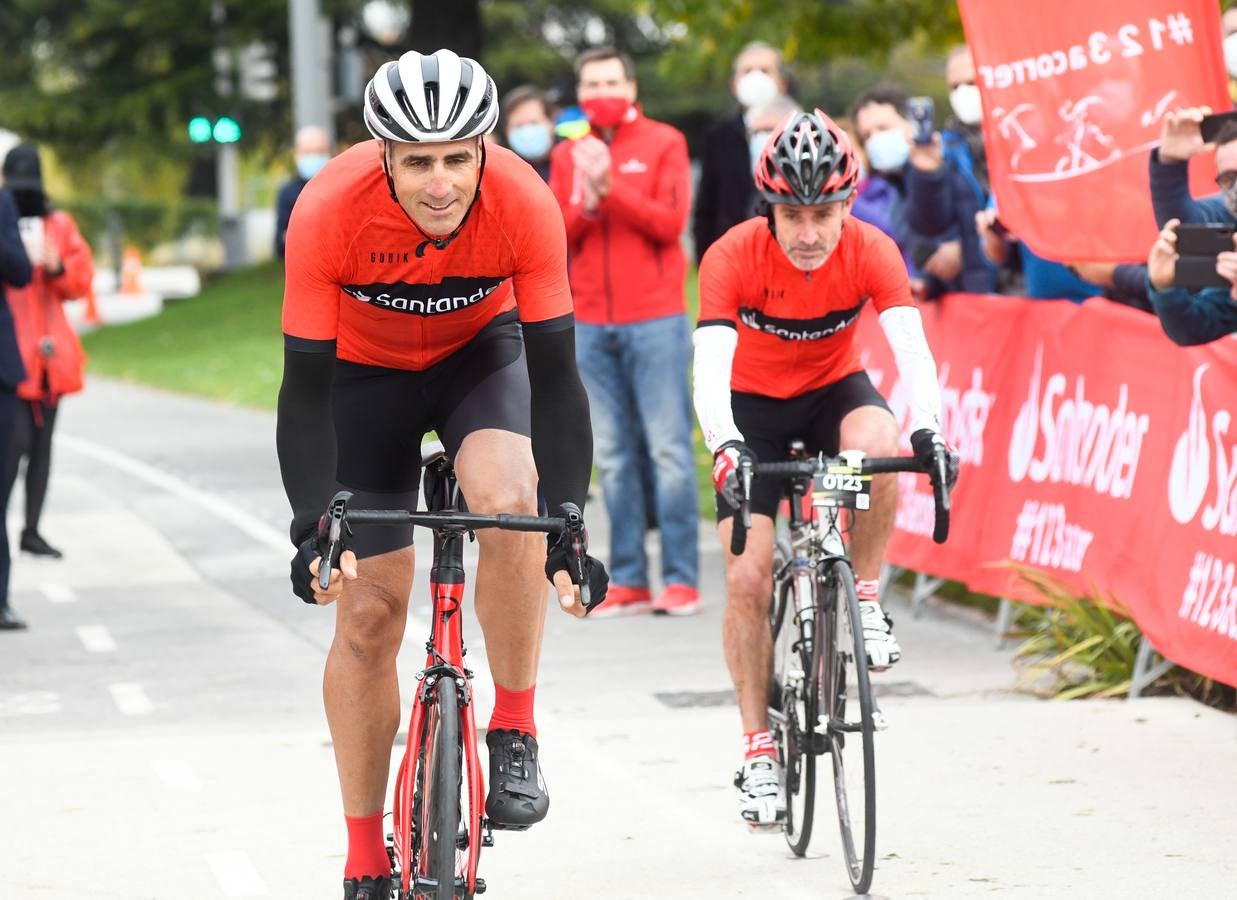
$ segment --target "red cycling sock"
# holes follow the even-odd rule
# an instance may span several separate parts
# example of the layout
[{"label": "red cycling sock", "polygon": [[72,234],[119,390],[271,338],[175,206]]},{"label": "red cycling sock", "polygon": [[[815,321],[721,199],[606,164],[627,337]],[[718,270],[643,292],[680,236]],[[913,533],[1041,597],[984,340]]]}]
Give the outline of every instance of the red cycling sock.
[{"label": "red cycling sock", "polygon": [[744,747],[745,761],[761,756],[768,756],[776,759],[777,751],[770,731],[766,729],[744,733]]},{"label": "red cycling sock", "polygon": [[495,683],[495,706],[488,727],[488,731],[508,729],[528,734],[535,738],[537,733],[534,718],[534,702],[535,684],[524,690],[515,691],[509,690]]},{"label": "red cycling sock", "polygon": [[867,580],[862,580],[856,579],[856,590],[857,598],[862,601],[877,601],[879,598],[879,590],[880,584],[879,579]]},{"label": "red cycling sock", "polygon": [[381,811],[375,815],[363,817],[345,817],[348,835],[348,851],[344,873],[345,880],[367,876],[375,877],[385,877],[391,874],[390,860],[387,854],[382,827],[383,815]]}]

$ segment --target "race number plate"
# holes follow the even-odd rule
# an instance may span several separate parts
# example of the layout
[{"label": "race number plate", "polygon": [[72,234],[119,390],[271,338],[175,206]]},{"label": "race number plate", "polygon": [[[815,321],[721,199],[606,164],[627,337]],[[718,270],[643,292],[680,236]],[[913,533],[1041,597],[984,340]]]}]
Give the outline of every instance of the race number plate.
[{"label": "race number plate", "polygon": [[868,510],[870,506],[871,475],[862,475],[859,466],[835,465],[813,477],[812,500],[814,507],[835,507]]}]

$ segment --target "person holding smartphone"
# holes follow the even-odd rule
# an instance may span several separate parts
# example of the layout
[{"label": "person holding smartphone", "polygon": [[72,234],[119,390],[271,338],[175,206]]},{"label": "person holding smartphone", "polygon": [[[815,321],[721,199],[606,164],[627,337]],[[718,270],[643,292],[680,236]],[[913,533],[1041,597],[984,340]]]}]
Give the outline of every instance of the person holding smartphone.
[{"label": "person holding smartphone", "polygon": [[[18,209],[8,189],[0,188],[0,460],[7,457],[13,433],[13,422],[17,404],[16,388],[27,377],[15,336],[12,316],[7,301],[7,289],[20,288],[29,283],[32,276],[32,267],[23,245],[18,225]],[[0,514],[0,631],[13,631],[25,629],[26,625],[10,608],[8,601],[10,554],[5,518]]]}]

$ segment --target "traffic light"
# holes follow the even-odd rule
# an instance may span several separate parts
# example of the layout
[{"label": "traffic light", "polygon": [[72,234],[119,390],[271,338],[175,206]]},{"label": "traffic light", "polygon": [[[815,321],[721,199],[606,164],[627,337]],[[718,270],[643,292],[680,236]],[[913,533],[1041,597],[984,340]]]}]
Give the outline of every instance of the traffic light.
[{"label": "traffic light", "polygon": [[213,129],[213,136],[215,141],[222,144],[235,143],[241,138],[241,129],[239,124],[233,119],[224,115],[215,121]]},{"label": "traffic light", "polygon": [[196,143],[204,143],[209,142],[212,138],[212,124],[208,118],[202,116],[198,116],[191,119],[188,124],[188,136],[191,142]]},{"label": "traffic light", "polygon": [[190,119],[187,128],[188,136],[191,142],[201,144],[213,141],[220,144],[236,143],[241,139],[242,133],[241,127],[237,120],[229,116],[220,116],[212,122],[211,118],[204,116],[196,116]]}]

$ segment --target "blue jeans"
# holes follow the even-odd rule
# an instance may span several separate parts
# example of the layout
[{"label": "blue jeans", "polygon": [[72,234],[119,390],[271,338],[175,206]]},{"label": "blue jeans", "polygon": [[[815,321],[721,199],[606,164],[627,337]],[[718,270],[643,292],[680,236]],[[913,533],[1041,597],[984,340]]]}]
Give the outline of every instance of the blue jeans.
[{"label": "blue jeans", "polygon": [[640,430],[646,438],[654,476],[654,495],[661,542],[663,584],[698,585],[698,505],[692,442],[692,416],[688,385],[691,345],[688,319],[683,314],[632,324],[602,326],[576,323],[577,362],[589,398],[595,445],[594,452],[611,529],[610,576],[616,585],[640,587],[649,585],[644,539],[648,517],[641,483]]}]

